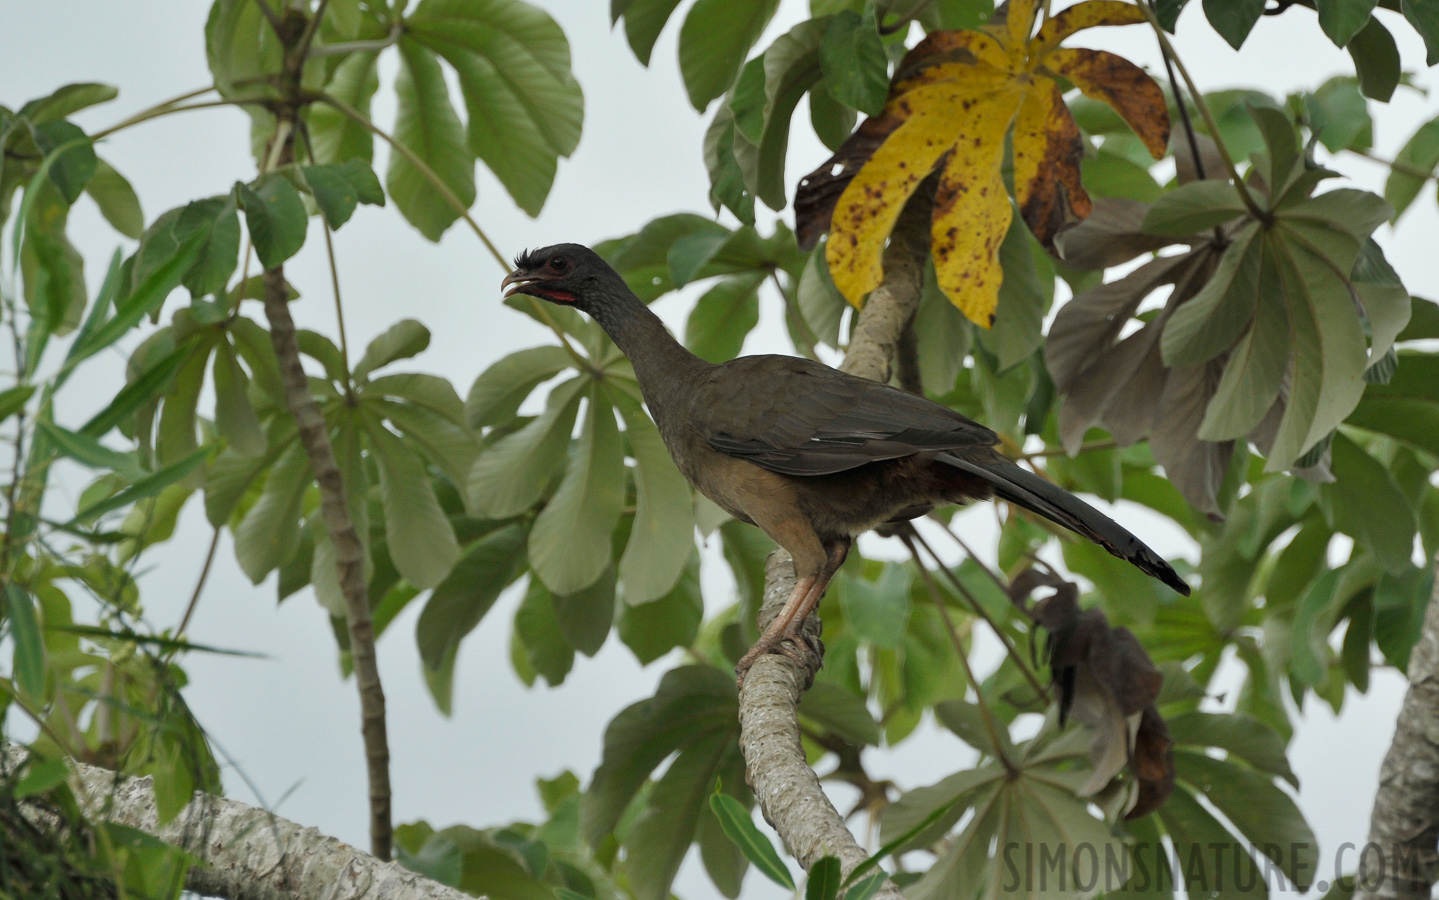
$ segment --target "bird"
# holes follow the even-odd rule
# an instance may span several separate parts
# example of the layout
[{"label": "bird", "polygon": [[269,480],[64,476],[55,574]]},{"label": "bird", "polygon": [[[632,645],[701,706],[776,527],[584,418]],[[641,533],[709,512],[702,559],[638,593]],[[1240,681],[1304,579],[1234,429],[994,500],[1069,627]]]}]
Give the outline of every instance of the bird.
[{"label": "bird", "polygon": [[945,406],[908,391],[839,371],[820,362],[782,355],[752,355],[714,364],[697,357],[675,339],[660,320],[598,253],[580,244],[564,243],[522,253],[500,287],[506,297],[521,293],[589,314],[630,360],[644,401],[674,462],[692,486],[738,520],[759,527],[792,557],[796,583],[782,610],[735,668],[740,684],[755,661],[770,651],[801,659],[801,646],[814,650],[801,630],[858,535],[877,527],[905,522],[946,504],[1000,498],[1078,533],[1186,596],[1190,589],[1168,562],[1108,516],[999,453],[997,433]]}]

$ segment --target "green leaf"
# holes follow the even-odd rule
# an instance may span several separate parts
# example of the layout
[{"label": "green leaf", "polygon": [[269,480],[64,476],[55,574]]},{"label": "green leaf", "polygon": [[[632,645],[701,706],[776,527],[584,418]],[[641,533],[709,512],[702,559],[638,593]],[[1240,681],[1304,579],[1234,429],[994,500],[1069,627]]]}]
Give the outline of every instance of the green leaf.
[{"label": "green leaf", "polygon": [[1423,39],[1427,50],[1426,65],[1433,66],[1439,63],[1439,5],[1429,0],[1401,0],[1402,13]]},{"label": "green leaf", "polygon": [[704,612],[699,581],[699,559],[692,546],[679,578],[669,592],[658,599],[638,605],[627,602],[621,606],[617,627],[620,639],[631,650],[642,665],[647,665],[674,649],[692,647],[698,635]]},{"label": "green leaf", "polygon": [[201,466],[210,451],[210,447],[202,447],[194,451],[105,499],[87,505],[62,527],[73,528],[83,523],[91,522],[100,516],[144,498],[156,495],[164,488],[184,478]]},{"label": "green leaf", "polygon": [[583,94],[571,71],[569,44],[560,26],[541,8],[518,0],[422,0],[406,21],[406,32],[438,53],[455,69],[467,105],[469,150],[486,163],[520,207],[532,216],[538,215],[553,183],[558,157],[568,157],[578,145],[583,117]]},{"label": "green leaf", "polygon": [[144,230],[144,218],[139,199],[128,180],[102,159],[97,159],[97,166],[85,189],[99,209],[102,215],[118,232],[132,239],[139,239]]},{"label": "green leaf", "polygon": [[215,395],[215,423],[220,433],[234,450],[242,455],[255,456],[264,452],[267,445],[263,431],[248,396],[248,377],[240,366],[233,349],[228,342],[222,341],[217,345],[212,366]]},{"label": "green leaf", "polygon": [[1378,0],[1317,0],[1316,6],[1320,25],[1324,32],[1337,47],[1345,47],[1359,31],[1365,27]]},{"label": "green leaf", "polygon": [[1274,862],[1301,891],[1308,890],[1317,872],[1318,848],[1312,831],[1292,799],[1275,785],[1269,777],[1197,753],[1179,751],[1175,754],[1179,777],[1199,790],[1235,827],[1239,833],[1259,848],[1272,849]]},{"label": "green leaf", "polygon": [[517,579],[524,570],[523,549],[527,530],[524,523],[517,522],[492,531],[468,547],[447,577],[433,590],[420,615],[415,629],[420,656],[428,672],[438,670],[447,658],[452,659],[459,642],[478,625],[503,590]]},{"label": "green leaf", "polygon": [[[841,326],[844,313],[848,305],[833,283],[825,256],[824,246],[821,242],[811,253],[800,278],[797,289],[796,298],[800,314],[817,339],[831,348],[839,348]],[[923,332],[916,329],[922,340]]]},{"label": "green leaf", "polygon": [[1260,771],[1282,778],[1298,789],[1298,779],[1286,758],[1284,738],[1258,720],[1240,713],[1219,714],[1194,711],[1166,717],[1165,723],[1175,744],[1208,748],[1213,747],[1226,751],[1230,758],[1238,758]]},{"label": "green leaf", "polygon": [[[743,171],[734,153],[737,140],[743,140],[735,131],[733,112],[728,104],[721,104],[704,138],[703,156],[710,181],[710,201],[716,212],[722,207],[729,209],[745,225],[754,225],[754,196],[745,184]],[[852,111],[834,104],[838,108],[851,115]]]},{"label": "green leaf", "polygon": [[293,184],[280,173],[271,173],[260,178],[253,187],[241,184],[238,188],[253,246],[262,265],[267,269],[277,267],[294,255],[304,244],[308,223],[303,202]]},{"label": "green leaf", "polygon": [[1173,237],[1185,237],[1218,225],[1224,224],[1244,214],[1246,210],[1235,188],[1227,182],[1212,180],[1201,180],[1182,185],[1167,192],[1155,203],[1146,216],[1142,228],[1145,233]]},{"label": "green leaf", "polygon": [[515,614],[512,653],[523,652],[525,662],[533,674],[520,673],[523,680],[528,684],[533,683],[534,673],[544,677],[550,686],[556,687],[563,683],[573,666],[574,651],[565,639],[551,594],[537,578],[531,577],[525,596]]},{"label": "green leaf", "polygon": [[[1412,169],[1432,173],[1439,164],[1439,116],[1420,126],[1396,156],[1396,162]],[[1384,196],[1393,208],[1396,221],[1408,208],[1428,180],[1395,168],[1390,173],[1385,185]]]},{"label": "green leaf", "polygon": [[[374,138],[366,128],[329,104],[317,103],[307,107],[311,154],[315,161],[322,164],[341,163],[356,159],[368,162],[372,159]],[[366,117],[370,117],[371,101],[379,86],[377,71],[378,51],[358,51],[347,55],[336,68],[325,88],[326,94],[339,100]]]},{"label": "green leaf", "polygon": [[35,123],[43,123],[68,117],[77,112],[115,99],[119,92],[114,86],[98,83],[82,83],[64,85],[45,97],[29,101],[21,107],[18,114]]},{"label": "green leaf", "polygon": [[260,497],[249,509],[234,532],[235,554],[241,569],[254,584],[258,584],[272,571],[283,565],[293,556],[298,545],[303,501],[306,490],[313,482],[308,457],[297,440],[281,453],[269,470]]},{"label": "green leaf", "polygon": [[[1232,281],[1230,292],[1245,291],[1254,308],[1252,325],[1230,355],[1198,431],[1199,438],[1211,441],[1239,438],[1254,429],[1268,412],[1280,392],[1288,361],[1289,321],[1285,306],[1277,301],[1281,291],[1277,269],[1271,260],[1260,259],[1258,278],[1250,282],[1247,274]],[[1210,318],[1211,323],[1221,315],[1229,316],[1244,315],[1239,303],[1230,303],[1227,298]],[[1188,306],[1199,302],[1198,296]],[[1244,263],[1251,262],[1247,253]]]},{"label": "green leaf", "polygon": [[717,776],[729,758],[738,757],[738,749],[734,734],[727,730],[705,732],[688,743],[655,785],[644,812],[632,826],[625,842],[627,850],[626,868],[637,900],[667,900],[673,880],[693,839],[707,797],[712,794]]},{"label": "green leaf", "polygon": [[[791,119],[800,98],[821,79],[820,50],[827,23],[824,19],[811,19],[794,27],[776,40],[763,54],[764,91],[763,130],[759,139],[751,139],[737,132],[734,143],[734,155],[743,175],[745,186],[774,210],[782,210],[787,202],[785,168]],[[736,125],[740,124],[741,109],[736,109]],[[736,103],[741,99],[736,88]]]},{"label": "green leaf", "polygon": [[1325,147],[1335,153],[1348,149],[1359,151],[1369,150],[1373,142],[1373,123],[1368,110],[1367,101],[1360,92],[1357,79],[1343,76],[1328,79],[1315,91],[1304,98],[1311,130]]},{"label": "green leaf", "polygon": [[22,384],[0,392],[0,422],[23,410],[26,403],[36,390],[35,386]]},{"label": "green leaf", "polygon": [[352,158],[343,165],[315,165],[302,167],[302,172],[316,202],[331,229],[338,229],[349,220],[357,206],[361,202],[378,205],[384,205],[384,194],[377,178],[364,160]]},{"label": "green leaf", "polygon": [[46,438],[61,454],[90,468],[111,471],[132,482],[144,476],[135,455],[131,453],[123,453],[110,449],[84,433],[72,432],[44,419],[40,419],[35,423]]},{"label": "green leaf", "polygon": [[842,104],[833,98],[823,83],[813,86],[809,94],[810,116],[811,124],[816,134],[829,150],[837,151],[854,131],[857,119],[855,110]]},{"label": "green leaf", "polygon": [[802,697],[798,710],[801,715],[848,742],[860,746],[878,746],[880,739],[879,728],[861,696],[833,682],[821,681],[816,683]]},{"label": "green leaf", "polygon": [[1240,48],[1254,26],[1263,14],[1264,8],[1264,0],[1203,0],[1203,10],[1212,27],[1236,50]]},{"label": "green leaf", "polygon": [[195,351],[197,339],[192,337],[146,369],[121,389],[108,406],[90,419],[81,428],[79,432],[93,438],[101,437],[116,425],[125,420],[140,408],[161,395],[179,370]]},{"label": "green leaf", "polygon": [[415,319],[403,319],[375,338],[367,347],[364,354],[352,370],[352,376],[357,382],[364,381],[371,372],[395,361],[416,356],[428,347],[431,335],[428,329]]},{"label": "green leaf", "polygon": [[702,111],[716,98],[724,94],[733,83],[749,51],[761,35],[778,7],[778,0],[698,0],[687,15],[681,29],[679,41],[680,69],[689,98],[696,110]]},{"label": "green leaf", "polygon": [[829,21],[820,50],[820,59],[828,94],[839,102],[872,116],[880,115],[889,91],[888,57],[879,34],[873,6],[867,6],[863,16],[851,10],[844,10]]},{"label": "green leaf", "polygon": [[[1044,282],[1036,267],[1036,257],[1031,248],[1032,239],[1020,215],[1015,215],[1000,249],[1000,262],[1005,274],[1000,290],[996,314],[989,331],[983,331],[981,339],[998,358],[998,372],[1004,372],[1031,356],[1042,340],[1042,324],[1049,298],[1046,294]],[[1052,276],[1048,290],[1052,293]]]},{"label": "green leaf", "polygon": [[571,431],[583,390],[587,387],[587,378],[577,377],[556,387],[550,394],[546,411],[517,432],[508,435],[481,452],[474,465],[467,486],[469,504],[477,513],[493,518],[506,518],[527,510],[542,497],[565,459]]},{"label": "green leaf", "polygon": [[628,0],[621,11],[619,4],[612,4],[612,24],[622,15],[625,21],[626,36],[632,50],[640,63],[648,68],[653,47],[660,34],[680,0]]},{"label": "green leaf", "polygon": [[437,499],[424,465],[404,443],[379,423],[367,417],[364,427],[378,464],[389,552],[398,571],[411,585],[421,589],[435,587],[443,581],[459,558],[459,547],[449,521]]},{"label": "green leaf", "polygon": [[[396,140],[430,168],[466,210],[475,201],[474,157],[466,145],[463,127],[450,101],[442,70],[433,52],[412,38],[401,38],[399,45],[401,66],[395,87],[398,105],[397,119],[392,133]],[[424,175],[399,152],[392,154],[386,178],[387,191],[405,218],[431,241],[437,241],[460,214]]]},{"label": "green leaf", "polygon": [[622,414],[631,454],[635,460],[636,515],[619,567],[625,602],[632,607],[662,598],[674,588],[693,552],[694,540],[693,494],[688,483],[677,469],[656,428],[636,401],[619,392],[607,389],[606,393]]},{"label": "green leaf", "polygon": [[739,801],[728,795],[718,791],[710,796],[710,807],[726,835],[758,870],[780,886],[793,890],[796,886],[788,869],[780,858],[771,841],[761,833],[754,823],[750,812]]},{"label": "green leaf", "polygon": [[1416,525],[1414,512],[1407,498],[1395,483],[1387,468],[1357,444],[1341,433],[1335,435],[1332,445],[1332,467],[1336,481],[1320,486],[1320,495],[1335,529],[1351,536],[1373,552],[1375,556],[1389,571],[1397,573],[1411,566]]},{"label": "green leaf", "polygon": [[685,334],[685,345],[696,355],[710,362],[723,362],[738,356],[747,335],[757,325],[759,316],[758,289],[766,277],[763,271],[724,279],[700,298],[687,320]]},{"label": "green leaf", "polygon": [[229,195],[192,202],[183,210],[176,224],[175,233],[177,238],[183,239],[192,233],[203,233],[207,236],[195,262],[186,273],[182,282],[194,298],[222,292],[237,266],[241,235],[234,197]]},{"label": "green leaf", "polygon": [[854,629],[857,635],[877,647],[895,649],[903,645],[911,613],[910,576],[907,568],[894,564],[889,564],[884,567],[878,581],[873,581],[843,573],[838,580],[840,606],[844,613],[846,625]]},{"label": "green leaf", "polygon": [[65,120],[53,120],[34,125],[33,132],[35,143],[47,157],[49,178],[60,191],[67,204],[74,204],[96,171],[98,163],[92,144],[81,128]]},{"label": "green leaf", "polygon": [[[734,742],[738,735],[737,698],[732,674],[708,666],[686,665],[665,672],[654,696],[630,705],[614,717],[605,729],[602,759],[581,805],[581,829],[590,845],[598,845],[612,833],[653,770],[671,754],[707,734],[724,733]],[[696,813],[710,791],[707,783],[704,794],[696,798]]]},{"label": "green leaf", "polygon": [[1397,45],[1391,33],[1377,18],[1371,16],[1367,25],[1352,38],[1347,47],[1354,62],[1362,93],[1368,98],[1388,103],[1401,78],[1401,62]]},{"label": "green leaf", "polygon": [[616,608],[616,578],[613,568],[608,567],[593,584],[573,594],[552,596],[554,611],[562,636],[570,647],[588,657],[593,657],[604,644],[615,618]]},{"label": "green leaf", "polygon": [[7,581],[4,590],[7,603],[6,608],[10,636],[14,646],[13,655],[12,676],[17,687],[32,698],[40,699],[44,697],[46,678],[46,661],[44,643],[39,622],[31,596],[23,588],[11,581]]},{"label": "green leaf", "polygon": [[597,386],[589,394],[586,418],[575,453],[557,491],[536,518],[529,540],[529,561],[536,575],[556,594],[573,594],[595,582],[611,559],[611,536],[624,502],[623,453],[613,409]]},{"label": "green leaf", "polygon": [[43,794],[64,783],[69,778],[69,769],[64,758],[41,760],[37,757],[31,757],[27,764],[24,775],[14,783],[13,794],[16,800]]},{"label": "green leaf", "polygon": [[841,869],[839,860],[832,856],[825,856],[819,860],[810,868],[805,891],[805,900],[835,900],[841,885]]},{"label": "green leaf", "polygon": [[465,422],[471,428],[476,430],[505,423],[512,419],[520,406],[538,385],[560,373],[571,365],[571,359],[561,346],[548,345],[515,351],[494,363],[475,380],[465,401]]}]

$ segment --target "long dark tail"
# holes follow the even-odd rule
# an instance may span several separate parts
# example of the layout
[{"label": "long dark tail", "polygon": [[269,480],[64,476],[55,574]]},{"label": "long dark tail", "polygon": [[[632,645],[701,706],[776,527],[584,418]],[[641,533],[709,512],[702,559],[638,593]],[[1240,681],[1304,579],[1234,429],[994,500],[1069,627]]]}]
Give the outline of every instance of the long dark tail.
[{"label": "long dark tail", "polygon": [[940,461],[980,478],[992,485],[997,496],[1030,510],[1098,544],[1115,556],[1125,560],[1184,595],[1189,595],[1190,588],[1164,559],[1112,519],[1062,489],[997,455],[978,463],[946,452],[935,457]]}]

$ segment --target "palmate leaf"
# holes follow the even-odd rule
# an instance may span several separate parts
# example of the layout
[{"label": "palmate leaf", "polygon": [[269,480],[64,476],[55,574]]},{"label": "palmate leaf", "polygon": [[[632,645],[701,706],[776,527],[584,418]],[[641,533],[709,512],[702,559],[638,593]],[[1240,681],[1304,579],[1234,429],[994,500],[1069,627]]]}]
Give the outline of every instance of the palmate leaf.
[{"label": "palmate leaf", "polygon": [[595,582],[611,559],[611,535],[623,507],[623,452],[612,406],[596,385],[589,393],[586,417],[575,454],[555,494],[539,513],[529,538],[529,560],[534,571],[550,590],[558,594],[573,594]]},{"label": "palmate leaf", "polygon": [[734,81],[750,49],[760,37],[779,5],[779,0],[698,0],[686,16],[680,32],[680,69],[690,101],[696,109],[702,111],[715,99],[725,93]]},{"label": "palmate leaf", "polygon": [[470,507],[481,514],[493,518],[505,518],[525,511],[543,496],[555,474],[563,464],[572,426],[588,379],[578,376],[556,387],[548,398],[546,411],[519,430],[506,436],[485,450],[476,460],[467,483],[467,494]]},{"label": "palmate leaf", "polygon": [[694,539],[693,493],[666,450],[656,428],[633,398],[607,387],[605,394],[623,416],[631,456],[635,459],[636,515],[618,570],[623,585],[625,602],[630,605],[644,604],[662,597],[675,587],[693,551]]},{"label": "palmate leaf", "polygon": [[1084,150],[1078,128],[1063,101],[1056,78],[1066,79],[1091,97],[1109,104],[1135,129],[1154,158],[1162,155],[1168,142],[1168,120],[1160,88],[1133,64],[1106,52],[1059,48],[1060,42],[1082,28],[1143,22],[1139,9],[1113,0],[1087,0],[1051,18],[1032,39],[1036,7],[1031,0],[1010,3],[1005,21],[977,31],[934,31],[900,63],[882,114],[867,121],[832,158],[803,181],[796,202],[802,246],[808,247],[827,225],[833,234],[825,250],[837,288],[856,306],[883,279],[881,252],[903,206],[922,180],[944,159],[933,206],[932,237],[939,286],[957,307],[978,325],[991,326],[1002,276],[998,251],[1012,214],[1001,174],[1006,136],[1012,134],[1015,199],[1027,226],[1048,247],[1060,230],[1090,214],[1090,200],[1080,184],[1079,162]]},{"label": "palmate leaf", "polygon": [[583,95],[571,72],[569,45],[562,30],[544,10],[519,0],[422,0],[405,20],[407,34],[440,56],[455,69],[468,112],[468,149],[491,169],[519,206],[532,216],[537,216],[552,186],[558,157],[568,157],[578,144],[583,114]]},{"label": "palmate leaf", "polygon": [[[401,65],[395,88],[397,97],[397,119],[392,133],[395,139],[429,167],[466,209],[475,201],[474,156],[466,143],[464,129],[451,103],[442,69],[433,51],[412,38],[402,38],[399,43]],[[400,153],[394,153],[385,176],[388,193],[404,217],[428,239],[436,242],[459,215],[424,175]]]}]

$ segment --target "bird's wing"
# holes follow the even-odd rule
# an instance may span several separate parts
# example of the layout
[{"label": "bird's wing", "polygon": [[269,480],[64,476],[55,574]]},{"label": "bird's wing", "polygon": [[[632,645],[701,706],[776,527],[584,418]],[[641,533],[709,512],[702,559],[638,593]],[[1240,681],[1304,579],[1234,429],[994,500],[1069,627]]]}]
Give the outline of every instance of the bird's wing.
[{"label": "bird's wing", "polygon": [[776,355],[741,358],[712,370],[695,392],[691,420],[712,448],[776,472],[793,475],[822,475],[922,452],[993,446],[999,441],[994,432],[945,407],[899,389],[853,376],[807,360]]}]

